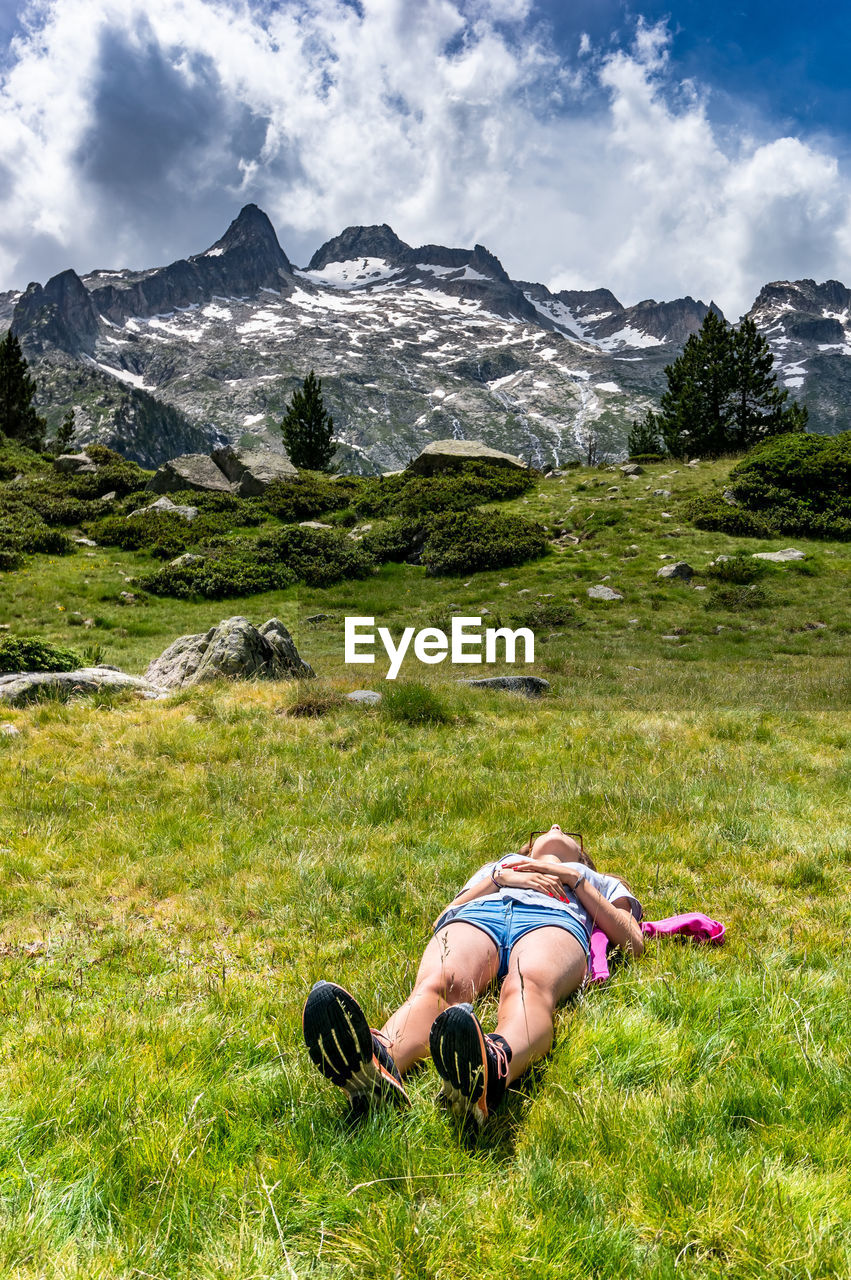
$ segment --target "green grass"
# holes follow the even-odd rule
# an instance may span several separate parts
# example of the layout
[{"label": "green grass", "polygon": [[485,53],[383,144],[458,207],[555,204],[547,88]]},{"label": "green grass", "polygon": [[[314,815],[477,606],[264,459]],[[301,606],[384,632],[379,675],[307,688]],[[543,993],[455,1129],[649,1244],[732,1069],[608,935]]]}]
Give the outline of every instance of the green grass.
[{"label": "green grass", "polygon": [[[139,671],[175,637],[234,613],[285,618],[321,679],[315,683],[203,687],[154,705],[115,695],[2,711],[21,733],[0,739],[0,1097],[0,1274],[18,1277],[327,1277],[474,1278],[847,1277],[851,1268],[851,1197],[847,1184],[851,1083],[851,914],[849,910],[851,693],[847,609],[851,549],[848,544],[737,539],[697,531],[677,519],[677,502],[724,474],[723,462],[659,482],[660,464],[638,483],[582,471],[509,505],[547,524],[566,517],[576,537],[613,509],[623,517],[567,550],[515,569],[448,581],[395,565],[362,582],[219,603],[116,602],[147,557],[97,549],[92,557],[36,558],[0,582],[0,623],[59,642],[98,640],[116,665]],[[312,981],[325,975],[346,983],[378,1024],[408,991],[432,919],[475,865],[553,819],[582,832],[599,865],[623,873],[653,917],[701,908],[728,924],[728,944],[717,950],[654,940],[643,957],[558,1012],[555,1050],[476,1143],[465,1142],[435,1104],[436,1079],[430,1066],[411,1077],[412,1112],[376,1115],[350,1130],[339,1094],[312,1071],[300,1038],[300,1007]],[[374,614],[378,625],[435,625],[484,605],[493,621],[541,611],[537,664],[553,694],[533,702],[452,684],[456,670],[407,662],[391,699],[375,709],[348,703],[339,695],[363,684],[385,690],[385,663],[345,669],[341,658],[344,613]],[[746,549],[801,545],[812,573],[786,564],[759,577],[772,603],[746,612],[712,604],[709,591],[655,580],[663,551],[700,568],[743,543]],[[607,573],[625,601],[595,605],[585,589]],[[98,621],[89,631],[67,630],[72,610]],[[495,1008],[492,995],[481,1003],[486,1028]]]}]

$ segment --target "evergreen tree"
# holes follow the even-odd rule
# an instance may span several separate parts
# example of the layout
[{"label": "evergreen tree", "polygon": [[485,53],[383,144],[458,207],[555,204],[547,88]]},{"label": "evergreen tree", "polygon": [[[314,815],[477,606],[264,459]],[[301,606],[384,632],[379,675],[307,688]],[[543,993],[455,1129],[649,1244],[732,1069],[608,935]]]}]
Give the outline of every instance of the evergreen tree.
[{"label": "evergreen tree", "polygon": [[321,392],[321,382],[311,370],[303,382],[302,388],[295,391],[285,413],[281,426],[283,441],[293,465],[299,468],[321,471],[328,470],[335,450],[332,440],[333,422],[331,414],[326,411]]},{"label": "evergreen tree", "polygon": [[33,404],[36,388],[34,379],[29,375],[27,362],[23,356],[18,338],[10,329],[0,343],[0,434],[18,441],[22,444],[37,451],[43,448],[45,422],[37,413]]},{"label": "evergreen tree", "polygon": [[745,451],[766,437],[786,432],[804,430],[808,416],[806,408],[794,402],[788,405],[789,391],[776,386],[773,368],[773,357],[766,341],[758,332],[753,319],[746,317],[732,335],[732,352],[735,395],[730,433],[733,451]]},{"label": "evergreen tree", "polygon": [[659,420],[656,414],[652,410],[648,410],[642,419],[633,421],[628,437],[627,448],[630,457],[645,455],[659,454],[663,448],[662,444]]},{"label": "evergreen tree", "polygon": [[721,317],[709,310],[698,334],[690,336],[681,355],[664,370],[669,387],[661,399],[660,429],[667,450],[676,457],[695,456],[717,456],[727,449],[733,387],[733,365],[730,329]]},{"label": "evergreen tree", "polygon": [[706,316],[698,334],[690,336],[681,355],[664,370],[669,387],[662,397],[658,425],[667,450],[675,456],[709,456],[745,451],[767,436],[806,429],[807,409],[788,400],[789,392],[776,387],[771,350],[751,319],[746,318],[736,330],[710,310]]},{"label": "evergreen tree", "polygon": [[67,452],[72,444],[75,433],[75,412],[72,406],[67,412],[62,421],[56,435],[54,442],[55,451],[59,454]]}]

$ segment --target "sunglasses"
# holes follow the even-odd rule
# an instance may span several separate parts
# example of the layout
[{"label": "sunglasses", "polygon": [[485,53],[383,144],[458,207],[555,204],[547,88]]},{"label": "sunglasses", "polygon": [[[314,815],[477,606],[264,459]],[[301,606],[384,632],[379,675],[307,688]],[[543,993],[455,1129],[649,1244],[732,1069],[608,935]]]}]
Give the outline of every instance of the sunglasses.
[{"label": "sunglasses", "polygon": [[[581,832],[576,832],[562,831],[562,834],[578,841],[580,846],[580,850],[584,855],[584,846]],[[548,834],[549,829],[537,831],[532,831],[529,840],[530,852],[535,840],[539,835]]]}]

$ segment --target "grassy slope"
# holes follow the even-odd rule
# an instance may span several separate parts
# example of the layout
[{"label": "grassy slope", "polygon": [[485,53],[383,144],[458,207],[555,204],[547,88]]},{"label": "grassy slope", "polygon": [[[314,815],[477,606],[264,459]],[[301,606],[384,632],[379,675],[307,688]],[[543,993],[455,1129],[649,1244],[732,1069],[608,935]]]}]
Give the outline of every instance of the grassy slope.
[{"label": "grassy slope", "polygon": [[[16,1276],[650,1277],[846,1277],[851,1267],[851,1200],[847,1185],[849,1066],[849,719],[848,594],[851,546],[779,539],[810,551],[811,574],[786,565],[766,579],[764,607],[736,612],[713,606],[710,593],[654,579],[662,551],[700,567],[738,543],[677,521],[678,494],[722,475],[723,464],[657,481],[660,466],[610,499],[582,473],[511,506],[537,516],[623,513],[620,524],[537,564],[460,581],[426,580],[416,568],[388,568],[370,582],[219,604],[115,603],[146,558],[107,551],[32,564],[0,583],[0,618],[16,630],[107,645],[106,661],[138,671],[175,636],[236,612],[291,619],[326,692],[380,682],[384,667],[342,668],[341,615],[371,612],[395,629],[485,607],[506,619],[547,593],[574,604],[574,617],[540,646],[535,670],[553,680],[553,696],[538,704],[447,685],[455,671],[406,665],[402,675],[434,682],[450,719],[417,727],[347,703],[314,720],[280,714],[301,696],[293,685],[208,688],[156,705],[109,697],[2,713],[22,734],[0,740],[2,1052],[0,1272]],[[464,1144],[437,1107],[430,1068],[411,1081],[417,1106],[408,1116],[378,1115],[350,1134],[339,1096],[312,1072],[298,1036],[301,1000],[317,976],[335,976],[357,991],[377,1022],[407,992],[430,921],[474,864],[555,818],[583,831],[600,864],[624,873],[654,916],[701,907],[729,924],[729,945],[716,951],[653,943],[644,958],[559,1013],[555,1053],[475,1147]],[[625,602],[594,606],[584,589],[607,573]],[[100,620],[91,631],[66,626],[73,609]],[[321,609],[333,620],[312,627],[302,618]],[[674,489],[666,507],[651,488]]]}]

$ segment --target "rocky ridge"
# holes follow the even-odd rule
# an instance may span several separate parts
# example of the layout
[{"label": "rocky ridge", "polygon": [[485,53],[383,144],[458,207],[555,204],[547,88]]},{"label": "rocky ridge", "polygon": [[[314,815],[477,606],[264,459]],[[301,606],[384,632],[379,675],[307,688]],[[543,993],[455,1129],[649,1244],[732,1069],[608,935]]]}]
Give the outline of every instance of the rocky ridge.
[{"label": "rocky ridge", "polygon": [[[52,426],[70,405],[78,412],[78,441],[106,443],[150,467],[181,453],[209,453],[228,444],[281,448],[277,427],[288,399],[309,368],[316,371],[336,423],[338,469],[367,472],[402,467],[433,439],[475,439],[546,468],[587,454],[593,446],[601,459],[622,457],[630,421],[658,402],[664,369],[714,304],[687,298],[624,307],[609,290],[551,292],[545,285],[512,280],[489,249],[405,244],[388,225],[349,227],[319,248],[303,270],[292,265],[264,212],[248,204],[211,248],[161,268],[139,271],[100,269],[82,277],[69,270],[24,292],[0,297],[33,365]],[[848,291],[835,283],[766,285],[752,312],[784,362],[782,378],[794,393],[804,386],[808,369],[830,370],[830,394],[805,394],[816,430],[841,430],[844,395],[851,394],[851,344],[844,339]]]}]

